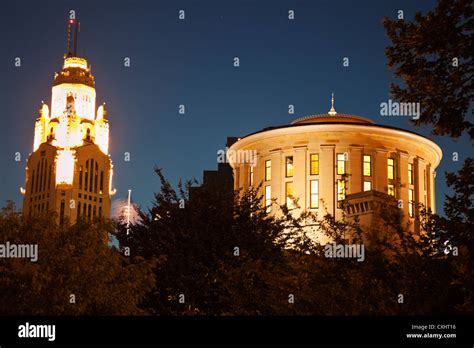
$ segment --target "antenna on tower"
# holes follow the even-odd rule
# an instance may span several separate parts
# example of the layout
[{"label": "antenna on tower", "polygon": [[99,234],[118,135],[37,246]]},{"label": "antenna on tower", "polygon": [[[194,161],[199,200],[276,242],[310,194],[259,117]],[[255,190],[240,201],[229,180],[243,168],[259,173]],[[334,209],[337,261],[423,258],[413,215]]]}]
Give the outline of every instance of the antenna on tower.
[{"label": "antenna on tower", "polygon": [[73,22],[73,19],[69,19],[68,21],[67,36],[67,51],[66,55],[69,56],[71,55],[71,26]]},{"label": "antenna on tower", "polygon": [[74,41],[74,56],[77,56],[77,41],[78,33],[80,30],[80,23],[78,20],[75,24],[75,28]]},{"label": "antenna on tower", "polygon": [[[67,51],[66,55],[69,57],[73,56],[77,56],[77,41],[78,33],[80,30],[80,23],[78,20],[74,19],[69,19],[68,22],[68,28],[67,33],[68,37],[67,46]],[[74,25],[74,38],[72,38],[72,28]],[[74,42],[74,47],[72,50],[72,39]]]}]

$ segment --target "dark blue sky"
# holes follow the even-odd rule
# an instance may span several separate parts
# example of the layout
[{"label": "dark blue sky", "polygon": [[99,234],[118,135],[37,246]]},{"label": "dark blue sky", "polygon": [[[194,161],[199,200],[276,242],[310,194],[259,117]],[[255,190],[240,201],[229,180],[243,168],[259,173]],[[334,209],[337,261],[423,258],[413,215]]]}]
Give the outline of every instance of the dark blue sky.
[{"label": "dark blue sky", "polygon": [[[369,117],[378,123],[400,127],[428,135],[429,129],[414,128],[405,117],[380,117],[380,103],[388,100],[391,77],[383,49],[390,44],[382,24],[383,15],[395,18],[398,10],[404,10],[405,19],[411,19],[416,10],[425,11],[434,7],[435,1],[242,1],[61,1],[9,1],[3,4],[0,16],[0,47],[1,157],[0,205],[9,199],[21,206],[20,186],[24,186],[25,161],[32,148],[34,123],[41,100],[50,104],[53,73],[61,69],[62,57],[66,49],[66,21],[69,10],[73,9],[81,23],[78,52],[89,60],[96,79],[97,103],[107,102],[111,134],[110,150],[114,165],[114,186],[118,191],[116,199],[125,198],[128,189],[132,189],[134,202],[149,207],[159,183],[153,171],[154,164],[162,167],[166,176],[175,184],[180,179],[201,178],[203,169],[216,169],[216,151],[225,147],[226,137],[244,135],[268,126],[286,124],[296,117],[327,112],[329,108],[330,94],[334,90],[336,111]],[[453,141],[449,138],[432,137],[443,149],[444,157],[438,170],[437,191],[437,207],[441,209],[446,188],[443,172],[457,170],[472,150],[467,140]],[[22,68],[14,68],[14,57],[22,58]],[[178,9],[185,9],[186,20],[178,20]],[[14,161],[14,152],[20,152],[24,159],[19,163]],[[180,115],[177,108],[181,104],[186,105],[186,115]],[[240,57],[240,68],[233,68],[233,57]],[[288,115],[288,104],[295,104],[295,115]],[[452,151],[459,151],[459,162],[452,162]],[[350,58],[350,67],[342,67],[343,56]],[[124,57],[131,57],[131,68],[124,67]],[[295,10],[295,21],[287,18],[289,9]],[[124,162],[124,152],[131,152],[131,162]]]}]

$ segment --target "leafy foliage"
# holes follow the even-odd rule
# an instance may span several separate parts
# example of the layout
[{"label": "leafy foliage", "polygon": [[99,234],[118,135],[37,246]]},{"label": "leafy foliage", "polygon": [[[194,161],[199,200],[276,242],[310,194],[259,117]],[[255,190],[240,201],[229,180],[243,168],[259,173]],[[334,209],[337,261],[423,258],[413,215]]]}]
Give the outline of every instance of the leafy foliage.
[{"label": "leafy foliage", "polygon": [[393,69],[396,77],[401,79],[401,83],[391,83],[391,93],[402,102],[419,102],[421,107],[420,119],[412,121],[417,125],[428,124],[433,125],[433,133],[439,135],[447,135],[458,138],[465,130],[474,138],[474,125],[466,117],[474,96],[474,64],[473,60],[474,48],[473,32],[474,28],[474,10],[471,0],[440,0],[435,10],[428,12],[424,17],[420,11],[416,13],[412,22],[401,19],[393,20],[385,17],[383,23],[393,44],[385,50],[389,67]]},{"label": "leafy foliage", "polygon": [[[156,194],[153,207],[146,213],[142,213],[142,223],[132,226],[130,234],[126,234],[125,226],[119,229],[117,236],[122,246],[129,246],[134,253],[163,260],[156,268],[157,285],[155,291],[148,294],[144,306],[154,314],[219,315],[352,315],[382,314],[386,315],[447,314],[462,310],[468,312],[472,302],[471,293],[463,292],[462,288],[473,279],[460,280],[455,272],[469,273],[467,259],[445,255],[439,228],[440,218],[423,209],[420,218],[421,232],[411,233],[403,222],[403,215],[391,198],[382,204],[377,223],[370,228],[361,228],[357,220],[336,219],[328,213],[319,220],[307,212],[295,217],[285,206],[271,208],[280,210],[277,216],[267,213],[257,189],[239,192],[234,199],[229,194],[204,187],[190,194],[191,184],[187,183],[177,194],[158,169],[162,189]],[[324,246],[308,237],[309,233],[304,225],[318,223],[322,234],[341,244],[360,243],[365,245],[365,260],[361,263],[354,259],[327,259],[324,254]],[[235,247],[239,247],[239,255],[235,255]],[[184,303],[180,302],[180,294],[184,295]],[[403,302],[399,303],[399,295],[403,295]],[[294,296],[294,303],[288,300]]]},{"label": "leafy foliage", "polygon": [[72,226],[57,226],[52,216],[42,216],[26,219],[17,213],[13,204],[9,203],[0,213],[0,243],[38,244],[38,259],[36,263],[24,258],[0,258],[0,287],[2,291],[0,298],[0,314],[5,315],[22,314],[45,315],[65,315],[144,314],[139,305],[144,295],[152,289],[155,281],[151,271],[155,264],[154,260],[147,261],[139,257],[132,259],[121,256],[117,250],[108,246],[108,233],[114,229],[113,223],[98,220],[93,222],[81,221]]}]

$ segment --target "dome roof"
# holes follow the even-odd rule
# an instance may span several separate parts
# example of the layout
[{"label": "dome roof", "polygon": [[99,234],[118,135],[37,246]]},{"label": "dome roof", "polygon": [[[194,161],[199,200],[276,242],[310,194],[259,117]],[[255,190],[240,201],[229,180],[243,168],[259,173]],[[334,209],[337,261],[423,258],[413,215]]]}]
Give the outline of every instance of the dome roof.
[{"label": "dome roof", "polygon": [[331,107],[329,111],[325,114],[320,114],[301,117],[294,120],[291,125],[309,124],[326,123],[343,123],[366,124],[375,124],[372,120],[362,117],[354,115],[346,114],[338,114],[334,107],[334,93],[332,93],[331,98]]},{"label": "dome roof", "polygon": [[306,116],[295,119],[291,124],[294,125],[306,124],[329,123],[344,123],[367,124],[374,124],[374,122],[367,118],[359,116],[348,114],[331,114],[322,114]]}]

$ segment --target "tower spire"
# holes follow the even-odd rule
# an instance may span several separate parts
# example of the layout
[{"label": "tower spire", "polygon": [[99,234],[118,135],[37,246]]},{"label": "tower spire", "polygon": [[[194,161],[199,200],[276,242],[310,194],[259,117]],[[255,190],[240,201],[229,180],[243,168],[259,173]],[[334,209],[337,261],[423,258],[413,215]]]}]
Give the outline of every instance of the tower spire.
[{"label": "tower spire", "polygon": [[332,116],[337,114],[337,113],[334,107],[334,93],[332,93],[331,100],[331,108],[328,113],[328,114]]}]

